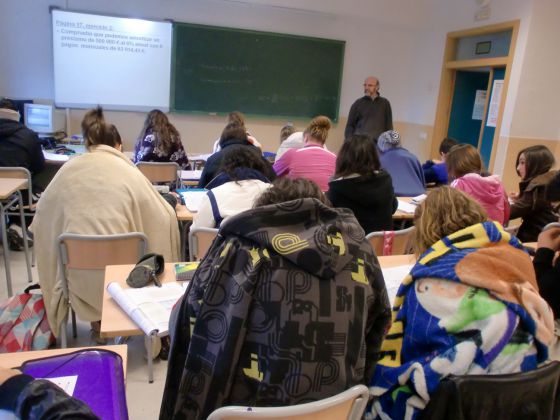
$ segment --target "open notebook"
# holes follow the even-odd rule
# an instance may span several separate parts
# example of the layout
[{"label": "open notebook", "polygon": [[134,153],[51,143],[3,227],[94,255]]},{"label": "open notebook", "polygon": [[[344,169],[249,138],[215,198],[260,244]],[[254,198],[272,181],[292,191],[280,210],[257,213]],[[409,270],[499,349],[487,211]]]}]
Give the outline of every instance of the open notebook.
[{"label": "open notebook", "polygon": [[181,283],[172,282],[168,283],[163,283],[161,287],[151,286],[140,288],[122,288],[119,283],[112,282],[107,285],[107,291],[116,302],[130,317],[146,335],[151,335],[164,336],[168,334],[169,320],[172,308],[184,293],[187,282]]}]

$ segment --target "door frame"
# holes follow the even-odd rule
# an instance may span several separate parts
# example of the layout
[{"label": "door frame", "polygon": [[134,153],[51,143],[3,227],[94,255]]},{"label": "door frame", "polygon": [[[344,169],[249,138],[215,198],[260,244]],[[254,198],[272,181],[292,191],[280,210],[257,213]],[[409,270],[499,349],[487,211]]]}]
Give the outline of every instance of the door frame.
[{"label": "door frame", "polygon": [[[496,155],[497,146],[501,130],[501,125],[507,94],[517,38],[519,29],[519,20],[469,29],[451,32],[447,34],[442,67],[434,127],[431,144],[431,155],[436,156],[442,139],[447,136],[455,83],[456,71],[482,67],[490,67],[492,76],[494,67],[505,67],[504,85],[494,134],[488,170],[492,172]],[[512,30],[508,56],[499,57],[463,60],[455,60],[458,43],[460,38],[502,32],[503,31]],[[481,124],[485,124],[488,104],[491,95],[487,94],[485,109],[485,117]],[[483,131],[481,130],[477,147],[480,148],[480,141]],[[490,77],[488,93],[490,93],[492,77]]]}]

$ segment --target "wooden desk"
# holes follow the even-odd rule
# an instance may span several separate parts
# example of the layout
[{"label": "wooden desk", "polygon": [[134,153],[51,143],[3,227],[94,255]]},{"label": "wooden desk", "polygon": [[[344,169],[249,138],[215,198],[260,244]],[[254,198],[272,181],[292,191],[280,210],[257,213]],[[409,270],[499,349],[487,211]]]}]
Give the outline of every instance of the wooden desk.
[{"label": "wooden desk", "polygon": [[11,197],[16,191],[27,188],[27,179],[23,178],[0,178],[0,200],[5,200]]},{"label": "wooden desk", "polygon": [[414,264],[416,261],[416,256],[413,254],[406,255],[401,255],[383,256],[379,256],[378,258],[381,268],[388,268],[397,266],[402,265]]},{"label": "wooden desk", "polygon": [[[414,218],[414,213],[406,213],[402,211],[398,210],[392,216],[393,220],[401,220],[399,221],[413,220]],[[411,203],[413,197],[397,197],[397,199],[404,202]]]},{"label": "wooden desk", "polygon": [[188,210],[185,205],[179,204],[178,204],[175,209],[176,209],[176,213],[178,221],[183,222],[192,222],[194,215],[194,213]]},{"label": "wooden desk", "polygon": [[[113,338],[123,336],[145,335],[142,331],[122,309],[118,305],[112,298],[107,291],[107,285],[111,282],[118,282],[123,288],[127,288],[126,279],[134,266],[133,264],[125,265],[110,265],[106,267],[104,281],[104,287],[100,336],[104,338]],[[161,282],[170,282],[175,281],[174,263],[166,263],[164,271],[160,277]]]},{"label": "wooden desk", "polygon": [[127,368],[127,345],[108,345],[104,346],[83,347],[75,348],[54,349],[46,350],[30,351],[22,352],[6,353],[0,354],[0,367],[17,369],[25,362],[30,360],[66,354],[81,350],[93,349],[94,350],[110,350],[120,355],[123,362],[123,373],[126,380]]},{"label": "wooden desk", "polygon": [[[135,265],[130,264],[126,265],[110,265],[106,267],[104,282],[104,288],[100,336],[104,338],[111,338],[125,336],[144,335],[140,329],[118,305],[112,298],[107,291],[107,285],[113,281],[118,282],[121,286],[126,287],[126,277]],[[415,263],[415,255],[398,255],[394,256],[377,257],[382,267],[390,267]],[[175,281],[174,263],[166,263],[164,272],[160,278],[162,282],[170,282]]]},{"label": "wooden desk", "polygon": [[201,176],[202,170],[182,170],[181,173],[181,181],[184,186],[191,187],[197,187]]},{"label": "wooden desk", "polygon": [[18,205],[20,216],[24,247],[28,278],[29,282],[32,282],[31,265],[30,264],[27,236],[27,232],[23,210],[23,202],[20,190],[28,188],[28,182],[27,178],[0,178],[0,227],[2,238],[3,250],[6,278],[8,296],[11,297],[13,293],[10,268],[9,246],[8,242],[7,233],[6,217],[5,213],[7,209],[16,204]]}]

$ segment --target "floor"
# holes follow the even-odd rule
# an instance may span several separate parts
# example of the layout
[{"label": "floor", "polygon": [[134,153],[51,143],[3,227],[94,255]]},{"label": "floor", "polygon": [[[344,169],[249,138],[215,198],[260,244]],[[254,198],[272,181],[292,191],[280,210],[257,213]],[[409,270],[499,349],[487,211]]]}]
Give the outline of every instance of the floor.
[{"label": "floor", "polygon": [[[130,419],[158,419],[159,411],[167,369],[167,362],[158,359],[154,361],[154,382],[149,385],[147,377],[147,365],[142,337],[131,337],[127,343],[128,349],[126,388],[128,410]],[[12,281],[14,293],[22,292],[28,285],[24,254],[23,252],[10,252],[10,264]],[[68,347],[93,346],[98,345],[91,340],[89,323],[78,320],[78,337],[74,339],[71,333],[71,328],[68,329]],[[7,300],[7,292],[3,254],[0,258],[0,302]],[[33,270],[33,282],[39,281],[36,266]],[[4,252],[0,244],[0,254]]]}]

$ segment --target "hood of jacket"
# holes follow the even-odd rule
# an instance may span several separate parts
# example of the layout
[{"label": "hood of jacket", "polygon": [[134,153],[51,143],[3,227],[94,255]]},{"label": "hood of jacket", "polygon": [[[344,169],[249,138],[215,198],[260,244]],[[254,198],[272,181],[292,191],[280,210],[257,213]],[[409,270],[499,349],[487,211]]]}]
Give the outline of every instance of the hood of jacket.
[{"label": "hood of jacket", "polygon": [[11,119],[0,118],[0,137],[7,137],[12,135],[24,127],[22,124],[16,121],[10,120]]},{"label": "hood of jacket", "polygon": [[459,189],[477,199],[482,204],[493,205],[502,201],[505,193],[502,183],[497,175],[492,175],[485,177],[475,173],[470,173],[453,181],[451,186]]},{"label": "hood of jacket", "polygon": [[237,237],[241,240],[247,240],[254,244],[253,252],[266,255],[277,254],[314,276],[323,279],[332,279],[354,260],[351,250],[358,249],[364,238],[364,233],[351,211],[347,209],[329,208],[317,199],[307,198],[252,209],[230,218],[221,225],[220,234],[226,238]]},{"label": "hood of jacket", "polygon": [[233,145],[247,145],[247,146],[251,145],[246,139],[228,138],[220,141],[220,146],[222,150],[227,147]]}]

